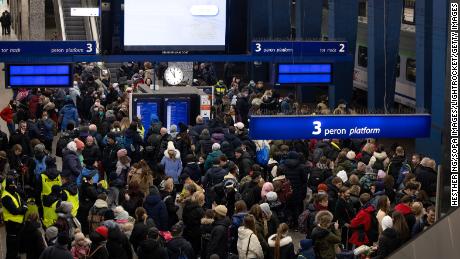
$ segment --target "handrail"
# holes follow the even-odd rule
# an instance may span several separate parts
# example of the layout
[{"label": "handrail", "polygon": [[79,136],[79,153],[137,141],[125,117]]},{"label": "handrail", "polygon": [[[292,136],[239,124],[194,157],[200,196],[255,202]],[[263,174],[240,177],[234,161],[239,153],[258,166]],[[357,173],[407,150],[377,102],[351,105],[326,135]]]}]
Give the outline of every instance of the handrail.
[{"label": "handrail", "polygon": [[61,31],[62,40],[65,41],[66,41],[66,32],[64,22],[64,14],[63,9],[62,0],[57,0],[58,2],[59,11],[59,15]]}]

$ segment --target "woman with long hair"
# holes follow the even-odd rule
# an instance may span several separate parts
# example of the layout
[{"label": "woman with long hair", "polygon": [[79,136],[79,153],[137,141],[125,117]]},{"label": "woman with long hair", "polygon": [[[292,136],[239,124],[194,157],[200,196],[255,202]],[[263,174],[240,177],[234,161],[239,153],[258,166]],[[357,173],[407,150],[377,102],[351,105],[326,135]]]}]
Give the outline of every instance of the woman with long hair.
[{"label": "woman with long hair", "polygon": [[139,186],[140,191],[144,192],[144,196],[147,196],[149,192],[149,188],[154,185],[153,184],[153,175],[152,171],[148,165],[144,160],[140,160],[138,163],[133,165],[134,170],[131,170],[128,174],[128,184],[131,182],[137,182]]},{"label": "woman with long hair", "polygon": [[258,237],[257,239],[256,221],[253,215],[249,214],[244,217],[243,226],[238,228],[238,233],[237,250],[239,255],[239,259],[249,259],[258,258],[256,259],[264,258],[264,254],[260,243]]},{"label": "woman with long hair", "polygon": [[268,255],[268,246],[267,241],[265,237],[268,233],[268,228],[269,227],[264,224],[263,212],[259,204],[256,204],[251,207],[249,214],[253,215],[255,220],[255,225],[256,231],[255,233],[261,245],[265,255]]},{"label": "woman with long hair", "polygon": [[382,231],[382,221],[383,217],[387,216],[390,210],[390,201],[388,197],[389,196],[383,195],[379,198],[377,205],[377,207],[378,213],[377,211],[376,217],[379,223],[379,233],[383,232]]},{"label": "woman with long hair", "polygon": [[392,215],[393,221],[393,227],[398,234],[399,238],[401,241],[403,243],[409,240],[411,236],[411,233],[409,229],[408,225],[404,216],[399,212],[395,211]]},{"label": "woman with long hair", "polygon": [[278,228],[276,234],[274,234],[268,238],[268,242],[270,254],[270,258],[277,259],[291,259],[295,258],[294,246],[292,238],[288,236],[289,226],[285,223],[281,223]]}]

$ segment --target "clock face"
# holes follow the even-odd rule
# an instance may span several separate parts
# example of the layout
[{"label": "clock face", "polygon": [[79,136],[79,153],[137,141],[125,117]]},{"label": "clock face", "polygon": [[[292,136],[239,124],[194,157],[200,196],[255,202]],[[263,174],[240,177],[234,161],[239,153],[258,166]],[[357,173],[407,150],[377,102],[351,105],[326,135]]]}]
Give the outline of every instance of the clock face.
[{"label": "clock face", "polygon": [[172,66],[167,68],[164,74],[164,77],[166,81],[169,85],[177,85],[181,83],[183,81],[184,77],[183,71],[178,67],[174,66]]}]

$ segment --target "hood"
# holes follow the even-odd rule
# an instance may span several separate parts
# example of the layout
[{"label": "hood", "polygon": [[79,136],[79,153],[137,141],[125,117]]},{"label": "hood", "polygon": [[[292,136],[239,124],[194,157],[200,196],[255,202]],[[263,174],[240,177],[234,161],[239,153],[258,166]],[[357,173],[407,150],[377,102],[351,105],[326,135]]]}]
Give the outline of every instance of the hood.
[{"label": "hood", "polygon": [[313,240],[311,239],[305,239],[300,241],[300,247],[304,250],[308,250],[312,248],[313,248]]},{"label": "hood", "polygon": [[58,177],[60,173],[59,172],[56,168],[48,168],[45,172],[46,176],[48,176],[48,178],[52,179],[56,179],[56,177]]},{"label": "hood", "polygon": [[412,211],[410,207],[405,204],[401,203],[397,205],[396,205],[394,209],[394,210],[399,212],[403,214],[404,216],[409,214],[413,212]]},{"label": "hood", "polygon": [[[179,150],[175,149],[176,155],[175,153],[175,158],[178,159],[182,158],[181,157]],[[164,156],[169,158],[168,151],[169,150],[165,150],[164,152]]]},{"label": "hood", "polygon": [[148,239],[143,241],[139,244],[139,249],[143,249],[141,250],[145,253],[143,254],[154,254],[157,249],[160,248],[160,244],[159,241],[152,239]]},{"label": "hood", "polygon": [[362,209],[367,213],[373,213],[375,210],[374,206],[368,203],[369,204],[364,205]]},{"label": "hood", "polygon": [[229,227],[231,223],[229,219],[226,216],[224,219],[216,220],[214,223],[215,226],[220,225],[226,227],[224,228],[228,228]]},{"label": "hood", "polygon": [[107,208],[108,206],[107,202],[103,200],[99,199],[97,199],[94,204],[95,207],[98,208]]},{"label": "hood", "polygon": [[77,184],[73,182],[71,182],[64,184],[62,187],[63,189],[68,191],[71,195],[76,195],[78,192],[78,188]]},{"label": "hood", "polygon": [[398,234],[395,229],[391,228],[386,228],[382,233],[382,235],[388,237],[386,238],[394,240],[398,238]]},{"label": "hood", "polygon": [[253,231],[250,229],[243,226],[242,226],[238,228],[238,238],[239,240],[243,240],[249,238],[250,235],[253,234]]},{"label": "hood", "polygon": [[385,151],[383,151],[379,153],[378,152],[374,152],[373,155],[376,159],[381,160],[385,160],[387,157],[387,155]]},{"label": "hood", "polygon": [[330,232],[327,230],[319,227],[315,227],[312,232],[311,237],[313,240],[318,239],[320,239],[326,237]]},{"label": "hood", "polygon": [[71,112],[74,108],[75,110],[75,107],[72,100],[70,100],[70,102],[63,106],[61,110],[61,111],[65,113],[66,112]]},{"label": "hood", "polygon": [[284,160],[284,165],[287,167],[292,169],[297,167],[300,163],[300,160],[296,158],[289,158],[288,156],[288,158]]},{"label": "hood", "polygon": [[154,206],[160,202],[161,201],[161,197],[158,195],[148,195],[146,198],[144,203],[148,205]]},{"label": "hood", "polygon": [[[280,247],[282,247],[290,244],[291,242],[292,244],[292,238],[289,236],[284,236],[280,241]],[[269,237],[268,242],[269,247],[275,247],[276,239],[276,234],[273,234],[273,235]]]}]

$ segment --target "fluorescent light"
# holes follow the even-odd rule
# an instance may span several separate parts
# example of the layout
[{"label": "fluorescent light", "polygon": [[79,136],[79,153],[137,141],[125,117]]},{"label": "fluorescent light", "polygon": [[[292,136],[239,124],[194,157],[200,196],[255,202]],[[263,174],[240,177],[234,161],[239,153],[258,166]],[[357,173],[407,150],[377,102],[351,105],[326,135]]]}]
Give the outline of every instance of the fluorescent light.
[{"label": "fluorescent light", "polygon": [[99,16],[100,10],[99,12],[99,8],[71,8],[71,16]]}]

